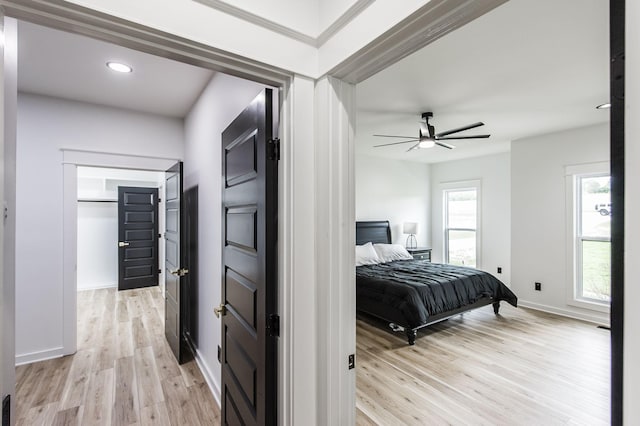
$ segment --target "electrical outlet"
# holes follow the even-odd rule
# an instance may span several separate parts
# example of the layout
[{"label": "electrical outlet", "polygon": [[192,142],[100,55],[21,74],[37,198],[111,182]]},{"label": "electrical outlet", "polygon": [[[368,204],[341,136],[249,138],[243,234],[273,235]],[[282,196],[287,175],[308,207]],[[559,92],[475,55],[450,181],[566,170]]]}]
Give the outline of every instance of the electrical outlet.
[{"label": "electrical outlet", "polygon": [[534,283],[535,287],[534,287],[536,291],[541,291],[541,284],[540,282],[536,282]]},{"label": "electrical outlet", "polygon": [[501,274],[502,272],[502,267],[497,267],[497,273]]}]

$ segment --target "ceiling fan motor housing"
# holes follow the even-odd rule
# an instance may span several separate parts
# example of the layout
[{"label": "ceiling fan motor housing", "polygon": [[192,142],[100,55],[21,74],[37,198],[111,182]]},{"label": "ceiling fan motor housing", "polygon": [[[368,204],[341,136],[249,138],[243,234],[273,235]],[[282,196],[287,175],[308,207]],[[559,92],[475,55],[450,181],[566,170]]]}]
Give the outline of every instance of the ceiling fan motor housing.
[{"label": "ceiling fan motor housing", "polygon": [[429,122],[429,118],[433,117],[433,113],[431,112],[424,112],[423,114],[422,112],[422,117],[425,122],[427,129],[427,134],[424,134],[422,126],[420,127],[419,136],[420,139],[428,138],[429,139],[434,139],[435,137],[435,128]]}]

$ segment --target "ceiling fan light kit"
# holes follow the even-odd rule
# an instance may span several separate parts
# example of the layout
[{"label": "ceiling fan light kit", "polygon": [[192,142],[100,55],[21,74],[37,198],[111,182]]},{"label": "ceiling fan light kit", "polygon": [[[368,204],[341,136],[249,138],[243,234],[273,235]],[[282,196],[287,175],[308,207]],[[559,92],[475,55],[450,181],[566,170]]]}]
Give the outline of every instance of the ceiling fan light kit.
[{"label": "ceiling fan light kit", "polygon": [[465,126],[438,133],[435,132],[435,127],[429,123],[429,119],[434,116],[432,112],[425,112],[421,114],[424,122],[420,122],[419,133],[418,138],[413,138],[410,136],[384,135],[372,135],[378,137],[396,138],[409,139],[404,141],[388,143],[386,144],[374,145],[374,147],[380,147],[396,145],[408,143],[415,143],[406,151],[408,152],[417,149],[433,148],[436,145],[445,148],[454,150],[455,146],[440,141],[445,140],[478,139],[490,138],[490,134],[463,136],[456,136],[454,134],[482,126],[485,123],[478,122]]}]

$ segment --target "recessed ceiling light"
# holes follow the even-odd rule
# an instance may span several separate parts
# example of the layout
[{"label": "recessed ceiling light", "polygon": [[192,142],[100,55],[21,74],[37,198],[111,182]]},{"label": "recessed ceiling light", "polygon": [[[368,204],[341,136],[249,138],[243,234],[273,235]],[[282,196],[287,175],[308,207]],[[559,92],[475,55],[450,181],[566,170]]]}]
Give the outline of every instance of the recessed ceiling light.
[{"label": "recessed ceiling light", "polygon": [[607,109],[611,107],[611,104],[609,103],[603,103],[605,104],[601,104],[597,106],[596,105],[596,109]]},{"label": "recessed ceiling light", "polygon": [[106,63],[106,66],[110,69],[117,72],[124,73],[130,73],[134,70],[130,66],[123,63],[111,61]]}]

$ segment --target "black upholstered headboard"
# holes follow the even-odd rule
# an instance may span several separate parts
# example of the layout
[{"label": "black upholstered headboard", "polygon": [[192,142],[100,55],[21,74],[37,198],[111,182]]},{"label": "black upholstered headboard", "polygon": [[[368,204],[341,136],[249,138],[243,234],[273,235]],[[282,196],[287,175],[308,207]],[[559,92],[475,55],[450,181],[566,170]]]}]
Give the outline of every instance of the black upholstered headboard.
[{"label": "black upholstered headboard", "polygon": [[389,221],[360,221],[356,223],[356,245],[366,244],[367,242],[378,243],[382,243],[391,244],[391,234]]}]

